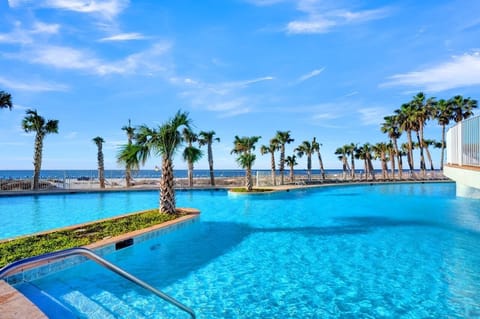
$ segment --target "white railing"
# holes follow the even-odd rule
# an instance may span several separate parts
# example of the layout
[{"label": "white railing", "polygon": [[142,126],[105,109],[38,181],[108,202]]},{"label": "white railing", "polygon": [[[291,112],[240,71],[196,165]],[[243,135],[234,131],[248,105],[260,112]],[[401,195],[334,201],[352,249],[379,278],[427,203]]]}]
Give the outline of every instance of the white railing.
[{"label": "white railing", "polygon": [[447,152],[447,163],[462,166],[475,166],[480,167],[480,115],[463,121],[450,128],[447,132],[446,140]]}]

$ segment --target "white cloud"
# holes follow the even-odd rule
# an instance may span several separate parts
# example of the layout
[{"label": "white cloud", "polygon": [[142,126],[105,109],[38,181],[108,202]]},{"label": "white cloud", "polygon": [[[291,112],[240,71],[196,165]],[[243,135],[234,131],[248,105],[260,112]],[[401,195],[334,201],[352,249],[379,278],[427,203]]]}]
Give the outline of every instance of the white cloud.
[{"label": "white cloud", "polygon": [[389,77],[389,81],[379,86],[408,86],[428,92],[438,92],[456,88],[476,85],[480,85],[480,56],[480,52],[475,52],[470,54],[465,54],[461,56],[454,56],[451,61],[446,62],[418,71],[394,75]]},{"label": "white cloud", "polygon": [[50,8],[89,14],[96,14],[105,18],[110,19],[114,18],[128,6],[129,2],[128,0],[102,0],[98,1],[94,0],[9,0],[9,7],[17,7],[29,5],[42,8]]},{"label": "white cloud", "polygon": [[360,119],[363,125],[379,125],[383,119],[386,114],[389,112],[385,109],[380,107],[372,107],[368,108],[364,108],[357,110],[360,115]]},{"label": "white cloud", "polygon": [[302,82],[319,75],[321,73],[325,70],[325,67],[324,67],[320,69],[316,69],[312,71],[307,74],[301,76],[297,81],[298,82]]},{"label": "white cloud", "polygon": [[4,54],[4,57],[23,60],[27,62],[41,64],[54,67],[60,69],[81,70],[90,73],[102,75],[113,74],[124,74],[144,72],[148,74],[165,69],[165,67],[158,61],[160,57],[170,50],[170,43],[157,43],[148,50],[132,54],[121,60],[112,62],[103,61],[97,57],[91,52],[68,47],[56,46],[47,46],[37,47],[23,53],[13,54]]},{"label": "white cloud", "polygon": [[28,44],[33,42],[34,40],[33,36],[55,34],[57,34],[60,28],[60,24],[47,24],[39,21],[35,21],[31,29],[26,29],[22,28],[22,24],[20,22],[16,22],[13,30],[9,33],[0,33],[0,43],[7,43]]},{"label": "white cloud", "polygon": [[66,85],[48,82],[23,82],[10,80],[0,76],[0,84],[10,89],[25,91],[41,92],[44,91],[65,91],[70,88]]},{"label": "white cloud", "polygon": [[123,41],[138,40],[145,39],[147,38],[143,35],[139,33],[121,33],[123,34],[119,34],[108,37],[103,38],[99,40],[100,42],[115,41]]},{"label": "white cloud", "polygon": [[332,27],[334,27],[337,23],[331,20],[328,20],[322,17],[315,18],[309,18],[308,20],[300,21],[295,21],[289,22],[286,29],[288,33],[293,34],[309,34],[326,33],[330,31]]}]

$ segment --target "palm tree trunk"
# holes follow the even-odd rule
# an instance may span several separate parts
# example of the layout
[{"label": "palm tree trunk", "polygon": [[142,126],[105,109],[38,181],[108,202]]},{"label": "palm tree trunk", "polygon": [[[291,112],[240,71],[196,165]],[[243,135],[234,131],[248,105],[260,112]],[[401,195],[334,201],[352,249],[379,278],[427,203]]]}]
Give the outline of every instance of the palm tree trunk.
[{"label": "palm tree trunk", "polygon": [[355,179],[355,163],[353,151],[352,150],[351,159],[351,173],[352,181],[356,180]]},{"label": "palm tree trunk", "polygon": [[294,182],[294,166],[292,166],[294,165],[290,166],[290,182]]},{"label": "palm tree trunk", "polygon": [[283,144],[281,145],[280,154],[280,163],[279,168],[281,177],[280,184],[280,185],[284,185],[284,175],[285,157],[285,145]]},{"label": "palm tree trunk", "polygon": [[211,186],[215,186],[214,172],[213,165],[213,158],[212,145],[210,141],[208,144],[208,157],[210,176],[210,182]]},{"label": "palm tree trunk", "polygon": [[430,165],[430,170],[433,171],[434,171],[434,167],[433,162],[431,155],[429,151],[428,145],[425,145],[425,152]]},{"label": "palm tree trunk", "polygon": [[367,161],[369,172],[371,176],[373,181],[375,181],[375,173],[373,167],[372,161],[370,157],[367,157]]},{"label": "palm tree trunk", "polygon": [[446,126],[444,123],[442,126],[442,140],[441,151],[441,155],[440,170],[443,170],[444,163],[444,159],[445,143],[445,132]]},{"label": "palm tree trunk", "polygon": [[423,142],[420,136],[419,131],[417,131],[416,134],[419,147],[420,155],[420,166],[422,177],[425,177],[426,173],[426,168],[424,155],[424,151]]},{"label": "palm tree trunk", "polygon": [[310,153],[307,157],[307,177],[308,181],[311,181],[311,157]]},{"label": "palm tree trunk", "polygon": [[276,186],[276,182],[275,169],[275,161],[274,152],[271,152],[271,173],[272,183],[275,187]]},{"label": "palm tree trunk", "polygon": [[127,188],[131,187],[131,170],[129,166],[127,165],[125,173],[126,186]]},{"label": "palm tree trunk", "polygon": [[252,191],[253,187],[252,176],[251,167],[247,167],[246,170],[246,188],[248,192]]},{"label": "palm tree trunk", "polygon": [[174,180],[173,169],[173,165],[171,159],[165,156],[162,159],[162,177],[160,185],[160,213],[174,214],[176,213],[175,200]]},{"label": "palm tree trunk", "polygon": [[391,168],[391,172],[392,180],[395,180],[395,155],[391,153],[391,149],[390,147],[389,158],[390,156]]},{"label": "palm tree trunk", "polygon": [[105,182],[104,165],[104,161],[102,149],[101,144],[99,144],[98,149],[97,159],[98,165],[98,176],[101,190],[105,188]]},{"label": "palm tree trunk", "polygon": [[34,190],[38,190],[39,188],[39,181],[42,162],[43,142],[44,135],[40,134],[37,134],[35,138],[34,157],[34,171],[32,184],[31,189]]},{"label": "palm tree trunk", "polygon": [[189,160],[188,165],[188,177],[189,187],[192,188],[193,186],[193,172],[194,166],[193,162],[190,162]]},{"label": "palm tree trunk", "polygon": [[402,157],[400,153],[398,148],[397,139],[395,138],[394,137],[393,142],[395,150],[395,154],[397,157],[398,167],[399,177],[400,181],[403,177],[403,166]]},{"label": "palm tree trunk", "polygon": [[322,180],[325,180],[325,173],[324,169],[323,162],[320,151],[317,151],[319,163],[322,177]]},{"label": "palm tree trunk", "polygon": [[414,167],[413,150],[413,144],[411,134],[411,130],[409,130],[407,131],[408,149],[408,161],[410,172],[410,176],[413,176]]}]

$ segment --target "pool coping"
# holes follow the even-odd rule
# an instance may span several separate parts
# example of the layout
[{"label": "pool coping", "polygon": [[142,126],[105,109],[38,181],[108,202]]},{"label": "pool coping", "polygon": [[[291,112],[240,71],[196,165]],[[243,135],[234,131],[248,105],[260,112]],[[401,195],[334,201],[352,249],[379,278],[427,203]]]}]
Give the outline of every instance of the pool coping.
[{"label": "pool coping", "polygon": [[[30,318],[35,319],[47,319],[48,317],[34,304],[12,285],[25,280],[25,276],[30,277],[27,281],[32,280],[37,276],[37,278],[47,275],[53,271],[59,271],[68,268],[85,261],[85,257],[71,257],[61,261],[55,262],[38,267],[39,271],[35,274],[27,274],[37,268],[34,266],[23,269],[18,273],[8,277],[0,281],[0,313],[2,313],[2,319]],[[142,229],[98,241],[83,247],[93,250],[101,256],[116,251],[115,245],[120,242],[131,239],[136,239],[135,243],[141,242],[160,235],[167,231],[172,231],[182,226],[195,221],[199,217],[200,211],[192,208],[180,208],[186,215],[176,219]],[[11,282],[13,277],[14,284]]]}]

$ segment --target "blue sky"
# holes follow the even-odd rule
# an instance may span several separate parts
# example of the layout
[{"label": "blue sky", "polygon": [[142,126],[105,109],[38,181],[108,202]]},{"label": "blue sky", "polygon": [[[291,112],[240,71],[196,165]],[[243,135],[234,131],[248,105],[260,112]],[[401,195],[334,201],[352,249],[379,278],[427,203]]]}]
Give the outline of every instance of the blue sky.
[{"label": "blue sky", "polygon": [[[341,164],[332,152],[343,144],[388,141],[378,128],[382,120],[419,91],[438,98],[449,98],[458,94],[478,100],[480,83],[480,1],[404,0],[400,1],[344,0],[218,0],[214,1],[42,0],[0,0],[0,89],[13,94],[14,109],[0,111],[0,169],[32,169],[34,135],[22,132],[21,121],[27,109],[35,109],[45,118],[59,120],[59,134],[46,136],[42,169],[96,169],[96,147],[91,138],[104,137],[105,166],[110,169],[120,168],[115,159],[119,145],[127,141],[121,128],[131,119],[133,125],[145,124],[154,127],[164,122],[180,109],[189,112],[196,130],[214,130],[222,141],[214,146],[215,168],[238,168],[231,152],[234,136],[262,135],[255,168],[269,168],[270,157],[259,155],[260,145],[267,144],[277,130],[290,130],[295,142],[287,147],[288,156],[304,140],[310,140],[315,136],[322,144],[322,154],[327,168],[338,168]],[[440,139],[440,129],[433,121],[426,126],[425,138]],[[181,169],[187,167],[178,154],[174,167]],[[153,157],[144,168],[153,168],[161,160]],[[206,156],[195,167],[208,168]],[[299,159],[299,168],[306,168],[306,159]],[[438,152],[433,152],[435,164],[439,163]]]}]

